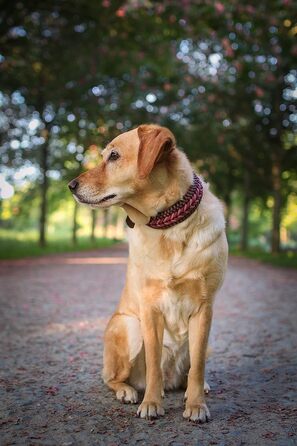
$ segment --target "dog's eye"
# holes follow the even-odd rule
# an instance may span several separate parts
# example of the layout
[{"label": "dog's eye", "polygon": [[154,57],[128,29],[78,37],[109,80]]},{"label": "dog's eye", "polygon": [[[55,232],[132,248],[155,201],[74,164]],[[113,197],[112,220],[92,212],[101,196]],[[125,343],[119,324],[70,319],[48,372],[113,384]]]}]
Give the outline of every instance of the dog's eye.
[{"label": "dog's eye", "polygon": [[117,160],[120,156],[118,152],[114,150],[113,149],[110,153],[109,158],[108,156],[108,161],[113,161]]}]

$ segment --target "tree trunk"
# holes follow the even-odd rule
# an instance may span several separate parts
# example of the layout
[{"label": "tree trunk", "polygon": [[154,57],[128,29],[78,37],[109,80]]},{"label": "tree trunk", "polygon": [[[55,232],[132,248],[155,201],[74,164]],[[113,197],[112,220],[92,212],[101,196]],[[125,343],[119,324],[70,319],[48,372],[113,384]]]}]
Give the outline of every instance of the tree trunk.
[{"label": "tree trunk", "polygon": [[95,232],[97,216],[97,213],[95,209],[92,209],[91,214],[92,217],[91,222],[91,236],[90,234],[91,241],[94,241],[95,239]]},{"label": "tree trunk", "polygon": [[73,244],[76,244],[77,242],[77,231],[78,227],[77,223],[78,205],[78,204],[75,200],[74,202],[73,217],[72,234],[72,240]]},{"label": "tree trunk", "polygon": [[[285,74],[287,71],[283,64],[282,69],[279,73],[274,74],[279,77],[277,88],[273,90],[272,94],[273,102],[273,107],[272,116],[275,116],[274,122],[270,124],[277,129],[277,135],[271,138],[271,149],[272,171],[273,204],[272,221],[272,233],[271,250],[272,254],[280,252],[280,234],[281,218],[282,198],[281,194],[282,190],[282,169],[283,147],[282,135],[283,131],[282,124],[283,115],[280,112],[280,105],[283,100],[283,92],[286,87]],[[280,65],[277,70],[280,71]]]},{"label": "tree trunk", "polygon": [[272,153],[272,175],[273,197],[273,204],[272,227],[272,234],[271,253],[278,253],[280,250],[280,235],[281,213],[282,200],[281,193],[281,173],[282,173],[280,157],[278,152]]},{"label": "tree trunk", "polygon": [[103,237],[105,238],[107,237],[108,221],[108,211],[109,211],[108,209],[104,209],[103,212]]},{"label": "tree trunk", "polygon": [[40,164],[42,177],[41,180],[41,194],[40,215],[39,238],[39,243],[43,248],[46,244],[46,234],[47,212],[47,202],[48,180],[47,174],[48,168],[49,144],[49,137],[48,132],[45,136],[45,141],[41,148],[41,160]]},{"label": "tree trunk", "polygon": [[244,188],[243,209],[242,217],[241,236],[241,244],[240,246],[242,251],[246,251],[248,248],[248,232],[249,216],[250,194],[250,176],[249,172],[245,169],[244,178]]},{"label": "tree trunk", "polygon": [[122,211],[119,209],[117,210],[116,223],[116,238],[119,239],[119,240],[123,238],[124,230],[124,222],[125,222]]}]

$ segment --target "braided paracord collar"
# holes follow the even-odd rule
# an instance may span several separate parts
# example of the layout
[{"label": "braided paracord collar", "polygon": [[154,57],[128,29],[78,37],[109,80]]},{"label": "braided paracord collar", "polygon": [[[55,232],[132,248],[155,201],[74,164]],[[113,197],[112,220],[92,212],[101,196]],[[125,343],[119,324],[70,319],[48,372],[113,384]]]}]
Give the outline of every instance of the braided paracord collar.
[{"label": "braided paracord collar", "polygon": [[[178,201],[173,205],[167,209],[158,213],[156,216],[150,218],[149,222],[147,224],[150,228],[159,229],[166,229],[184,221],[197,209],[201,201],[203,194],[203,187],[202,183],[196,174],[193,171],[193,184],[189,188],[185,195]],[[128,216],[126,220],[129,227],[134,228],[134,223]]]},{"label": "braided paracord collar", "polygon": [[200,203],[203,195],[203,187],[202,183],[198,177],[194,172],[193,176],[194,180],[193,183],[189,188],[185,195],[177,202],[173,205],[167,209],[158,213],[155,217],[151,217],[147,225],[148,226],[155,229],[165,229],[173,226],[185,220],[196,210]]}]

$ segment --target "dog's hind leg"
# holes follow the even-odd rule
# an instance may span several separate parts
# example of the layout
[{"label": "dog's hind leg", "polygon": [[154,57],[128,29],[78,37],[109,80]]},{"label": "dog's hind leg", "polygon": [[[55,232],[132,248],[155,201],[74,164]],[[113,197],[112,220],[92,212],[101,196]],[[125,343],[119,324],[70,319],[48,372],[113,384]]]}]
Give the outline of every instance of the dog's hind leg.
[{"label": "dog's hind leg", "polygon": [[143,341],[141,335],[140,324],[137,318],[130,316],[115,313],[109,322],[105,332],[104,343],[104,356],[103,379],[107,386],[113,390],[116,394],[117,399],[125,403],[137,403],[138,398],[137,391],[131,386],[127,384],[133,364],[142,347]]}]

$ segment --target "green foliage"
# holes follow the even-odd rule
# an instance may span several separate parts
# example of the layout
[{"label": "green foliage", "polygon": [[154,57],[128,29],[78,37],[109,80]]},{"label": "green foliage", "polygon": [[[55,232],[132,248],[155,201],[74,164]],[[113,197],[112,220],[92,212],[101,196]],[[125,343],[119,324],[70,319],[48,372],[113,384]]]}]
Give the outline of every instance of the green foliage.
[{"label": "green foliage", "polygon": [[[264,239],[278,251],[281,222],[289,202],[296,192],[296,94],[297,76],[295,61],[297,53],[296,36],[297,3],[293,1],[265,0],[260,3],[238,1],[169,1],[139,2],[80,0],[70,5],[59,0],[36,2],[19,0],[14,8],[9,1],[2,1],[0,16],[0,72],[2,79],[0,101],[0,155],[5,164],[3,171],[8,179],[14,181],[15,172],[26,166],[34,170],[25,188],[16,184],[17,218],[16,227],[25,224],[36,227],[39,217],[37,207],[41,205],[41,212],[50,216],[67,201],[65,184],[90,164],[90,155],[119,133],[143,122],[155,122],[170,127],[177,137],[177,141],[226,205],[230,222],[234,212],[242,222],[237,229],[231,228],[231,238],[238,242],[242,232],[244,217],[248,213],[250,239],[253,245]],[[255,207],[262,208],[255,220]],[[236,207],[246,210],[237,212]]]}]

